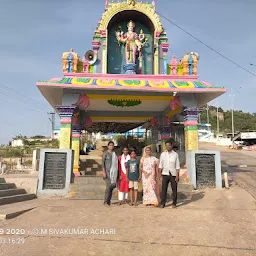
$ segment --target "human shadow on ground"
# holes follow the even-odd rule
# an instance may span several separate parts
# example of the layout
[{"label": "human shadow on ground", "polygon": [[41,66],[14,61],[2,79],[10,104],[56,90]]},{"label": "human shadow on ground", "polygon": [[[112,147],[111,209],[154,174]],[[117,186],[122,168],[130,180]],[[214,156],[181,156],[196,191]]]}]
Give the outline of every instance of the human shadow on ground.
[{"label": "human shadow on ground", "polygon": [[[199,192],[195,194],[192,194],[191,198],[186,198],[185,200],[181,201],[180,200],[182,199],[179,195],[178,193],[178,199],[177,208],[180,207],[182,207],[191,203],[195,202],[204,198],[205,194],[205,192],[201,191],[203,192]],[[170,207],[172,206],[172,202],[168,202],[166,205],[166,207]]]}]

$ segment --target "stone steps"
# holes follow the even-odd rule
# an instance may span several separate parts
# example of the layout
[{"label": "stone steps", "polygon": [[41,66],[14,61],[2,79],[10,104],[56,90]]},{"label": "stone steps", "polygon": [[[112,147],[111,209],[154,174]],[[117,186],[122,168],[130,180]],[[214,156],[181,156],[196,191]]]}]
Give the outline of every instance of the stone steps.
[{"label": "stone steps", "polygon": [[3,197],[17,195],[22,194],[26,194],[26,190],[24,189],[8,189],[6,190],[0,190],[0,198]]},{"label": "stone steps", "polygon": [[17,186],[13,183],[0,183],[0,190],[4,190],[17,188],[15,187]]},{"label": "stone steps", "polygon": [[36,195],[32,194],[22,194],[18,195],[15,195],[3,197],[0,197],[0,205],[9,204],[10,204],[23,201],[31,200],[36,198]]},{"label": "stone steps", "polygon": [[88,171],[80,170],[81,175],[83,175],[80,177],[87,176],[96,176],[101,177],[103,176],[102,171],[97,170],[99,169],[96,169],[92,170],[89,171],[87,170]]},{"label": "stone steps", "polygon": [[[70,199],[85,200],[103,200],[105,192],[105,187],[106,189],[105,181],[101,178],[103,177],[95,176],[81,176],[75,178],[74,182],[75,183],[70,185],[70,189],[69,196]],[[181,199],[190,199],[192,196],[194,189],[193,191],[193,186],[190,184],[179,183],[178,186],[178,198]],[[112,200],[118,200],[118,190],[114,188]],[[142,200],[142,188],[140,184],[139,189],[138,200]],[[171,190],[171,186],[169,184],[168,191],[168,197],[170,200],[172,192]],[[159,189],[161,192],[161,185],[159,185]]]},{"label": "stone steps", "polygon": [[102,174],[98,173],[102,170],[101,160],[102,161],[101,159],[89,159],[85,158],[87,159],[82,159],[80,163],[80,171],[82,175],[92,175],[99,176]]},{"label": "stone steps", "polygon": [[1,177],[0,182],[0,206],[3,205],[11,204],[19,202],[21,202],[34,199],[36,198],[36,195],[34,194],[28,194],[27,195],[26,190],[19,188],[16,187],[15,183],[6,183],[5,179]]},{"label": "stone steps", "polygon": [[85,176],[75,177],[74,182],[74,184],[80,185],[82,186],[90,184],[99,185],[105,185],[105,180],[104,182],[103,177],[91,175],[87,175],[89,176]]}]

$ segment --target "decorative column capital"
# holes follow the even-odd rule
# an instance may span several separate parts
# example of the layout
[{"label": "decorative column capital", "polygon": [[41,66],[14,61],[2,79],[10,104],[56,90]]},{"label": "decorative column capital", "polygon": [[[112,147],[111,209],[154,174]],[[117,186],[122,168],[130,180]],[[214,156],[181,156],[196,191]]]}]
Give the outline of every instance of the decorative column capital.
[{"label": "decorative column capital", "polygon": [[184,110],[184,123],[185,131],[188,130],[198,130],[198,119],[199,113],[203,110],[199,108],[188,108]]},{"label": "decorative column capital", "polygon": [[169,48],[169,44],[165,42],[164,42],[161,44],[163,52],[166,53],[167,53]]},{"label": "decorative column capital", "polygon": [[56,106],[56,108],[58,111],[60,116],[71,116],[78,110],[77,107],[78,106],[66,106],[58,105],[60,106]]},{"label": "decorative column capital", "polygon": [[71,125],[72,123],[72,117],[77,110],[77,106],[56,106],[57,111],[58,110],[60,117],[61,124],[66,124]]},{"label": "decorative column capital", "polygon": [[100,30],[100,33],[102,38],[106,38],[107,34],[106,30]]},{"label": "decorative column capital", "polygon": [[79,139],[81,137],[81,133],[79,129],[72,129],[72,139]]},{"label": "decorative column capital", "polygon": [[191,120],[196,119],[197,121],[199,113],[204,109],[196,108],[188,108],[184,110],[184,120]]},{"label": "decorative column capital", "polygon": [[94,52],[98,52],[98,51],[100,47],[100,41],[93,40],[92,43],[93,48]]}]

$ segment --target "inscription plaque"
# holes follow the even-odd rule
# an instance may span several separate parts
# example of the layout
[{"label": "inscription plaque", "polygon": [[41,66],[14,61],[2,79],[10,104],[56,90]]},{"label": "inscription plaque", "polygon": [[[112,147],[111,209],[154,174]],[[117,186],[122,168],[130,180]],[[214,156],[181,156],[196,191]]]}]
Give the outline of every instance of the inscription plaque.
[{"label": "inscription plaque", "polygon": [[51,152],[46,152],[45,154],[44,165],[43,186],[43,190],[48,189],[63,189],[65,188],[66,178],[66,171],[67,153]]},{"label": "inscription plaque", "polygon": [[216,185],[216,177],[215,168],[216,170],[215,163],[215,154],[197,154],[196,152],[195,157],[196,179],[197,187],[215,187]]}]

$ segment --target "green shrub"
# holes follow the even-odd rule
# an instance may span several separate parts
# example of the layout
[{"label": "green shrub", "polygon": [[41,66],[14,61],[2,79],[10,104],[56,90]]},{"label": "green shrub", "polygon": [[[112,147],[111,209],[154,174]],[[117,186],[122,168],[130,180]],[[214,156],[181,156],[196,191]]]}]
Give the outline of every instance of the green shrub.
[{"label": "green shrub", "polygon": [[4,152],[4,157],[23,157],[24,155],[24,150],[22,148],[18,148],[6,147],[5,151]]}]

